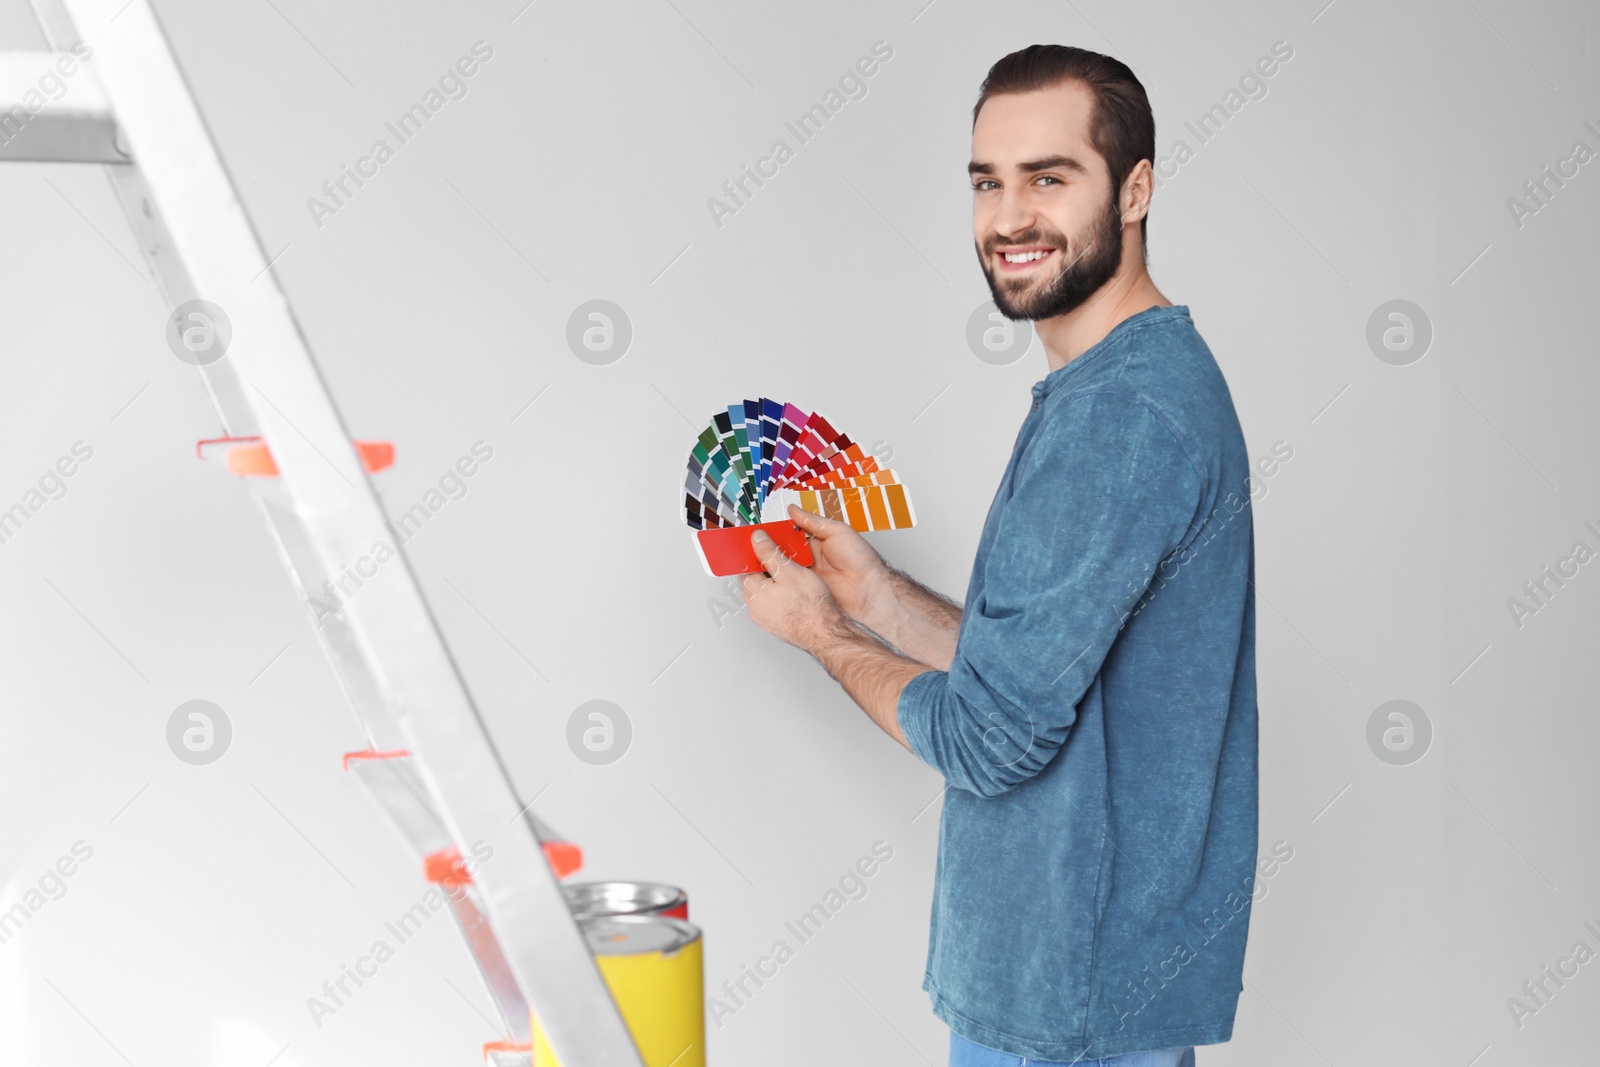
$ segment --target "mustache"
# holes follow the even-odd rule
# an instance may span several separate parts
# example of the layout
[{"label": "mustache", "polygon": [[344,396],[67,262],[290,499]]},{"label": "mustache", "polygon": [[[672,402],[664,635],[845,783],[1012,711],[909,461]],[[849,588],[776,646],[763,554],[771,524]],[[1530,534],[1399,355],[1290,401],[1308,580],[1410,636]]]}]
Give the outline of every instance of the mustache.
[{"label": "mustache", "polygon": [[1063,236],[1030,232],[1007,239],[1002,239],[997,234],[986,241],[984,249],[987,254],[994,254],[1000,244],[1013,245],[1047,245],[1057,248],[1066,248],[1068,243]]}]

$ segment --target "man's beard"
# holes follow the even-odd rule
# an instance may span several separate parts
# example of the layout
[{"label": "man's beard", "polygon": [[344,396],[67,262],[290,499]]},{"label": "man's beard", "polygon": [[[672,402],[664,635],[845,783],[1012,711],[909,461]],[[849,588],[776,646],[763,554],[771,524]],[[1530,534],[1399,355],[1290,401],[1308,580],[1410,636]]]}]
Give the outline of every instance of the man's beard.
[{"label": "man's beard", "polygon": [[1063,315],[1076,309],[1108,282],[1118,271],[1122,254],[1122,227],[1114,203],[1109,202],[1088,230],[1069,243],[1061,240],[1061,235],[1032,230],[1003,241],[1007,245],[1048,244],[1055,248],[1057,257],[1067,257],[1054,278],[1041,282],[1037,279],[1017,280],[1005,279],[1005,287],[999,285],[989,257],[979,248],[979,259],[996,306],[1003,315],[1012,320],[1041,320]]}]

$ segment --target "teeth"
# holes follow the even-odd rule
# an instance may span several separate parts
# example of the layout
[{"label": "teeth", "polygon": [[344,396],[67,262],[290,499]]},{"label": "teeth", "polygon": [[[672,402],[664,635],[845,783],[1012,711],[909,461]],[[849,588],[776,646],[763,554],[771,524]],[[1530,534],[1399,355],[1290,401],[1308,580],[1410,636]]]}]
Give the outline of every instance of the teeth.
[{"label": "teeth", "polygon": [[1047,249],[1046,251],[1033,251],[1021,254],[1006,253],[1004,257],[1008,263],[1023,263],[1032,261],[1043,258],[1049,254]]}]

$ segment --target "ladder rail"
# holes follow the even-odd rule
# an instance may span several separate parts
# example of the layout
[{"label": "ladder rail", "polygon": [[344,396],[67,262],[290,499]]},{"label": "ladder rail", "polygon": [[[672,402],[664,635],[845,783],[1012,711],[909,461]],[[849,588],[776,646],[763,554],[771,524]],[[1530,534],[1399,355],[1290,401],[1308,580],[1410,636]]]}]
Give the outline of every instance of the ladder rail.
[{"label": "ladder rail", "polygon": [[[119,145],[125,142],[134,162],[105,167],[169,308],[201,296],[225,308],[233,324],[233,345],[222,359],[198,369],[228,436],[259,436],[267,443],[289,500],[322,571],[331,573],[388,534],[385,517],[277,279],[147,0],[32,0],[51,47],[64,51],[86,30],[94,35],[94,71],[113,111]],[[355,649],[345,662],[358,661],[376,683],[381,704],[410,750],[436,809],[459,848],[483,840],[494,848],[494,859],[474,876],[479,898],[520,989],[537,1009],[553,1049],[569,1067],[643,1067],[642,1059],[540,846],[536,823],[523,807],[400,545],[392,572],[341,608]]]}]

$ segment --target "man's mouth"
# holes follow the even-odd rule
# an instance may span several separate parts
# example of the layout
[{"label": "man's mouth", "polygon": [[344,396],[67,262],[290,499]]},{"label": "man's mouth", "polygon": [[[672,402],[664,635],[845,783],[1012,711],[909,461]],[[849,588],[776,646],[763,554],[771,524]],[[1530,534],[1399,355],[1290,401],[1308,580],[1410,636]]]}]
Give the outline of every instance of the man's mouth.
[{"label": "man's mouth", "polygon": [[1035,266],[1048,260],[1055,254],[1056,249],[1049,246],[1024,246],[1016,248],[997,250],[996,255],[999,269],[1005,273],[1018,273],[1033,270]]}]

